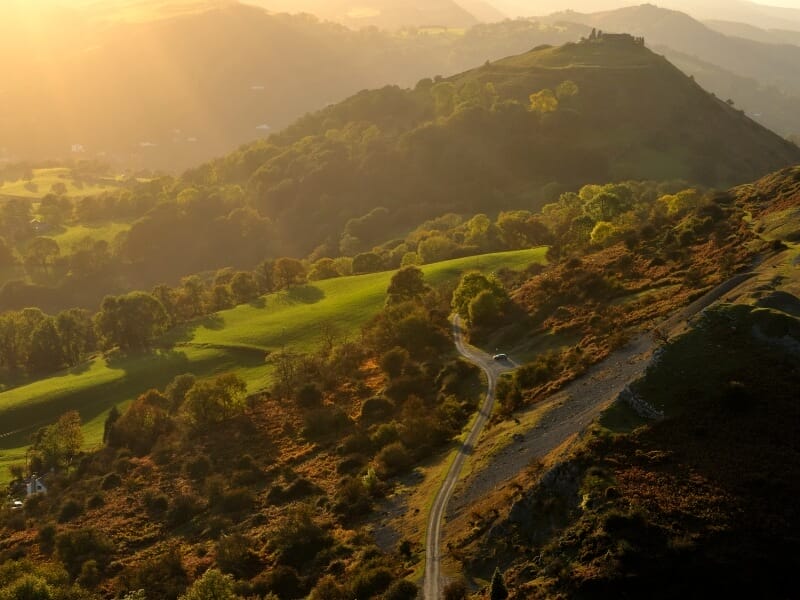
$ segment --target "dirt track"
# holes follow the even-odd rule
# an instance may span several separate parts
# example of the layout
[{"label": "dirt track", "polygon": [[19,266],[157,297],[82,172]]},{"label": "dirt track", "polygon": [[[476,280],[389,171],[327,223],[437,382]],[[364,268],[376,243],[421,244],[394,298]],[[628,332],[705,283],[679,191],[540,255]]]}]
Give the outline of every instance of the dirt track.
[{"label": "dirt track", "polygon": [[[534,460],[544,457],[584,430],[617,396],[629,383],[642,376],[657,345],[650,332],[636,338],[546,400],[544,414],[534,428],[526,429],[522,426],[515,432],[513,441],[493,456],[487,466],[473,473],[457,485],[446,514],[446,520],[450,521],[474,503],[519,474]],[[685,329],[688,321],[704,309],[718,301],[735,299],[756,275],[767,274],[787,256],[782,253],[755,262],[751,271],[735,275],[663,322],[661,328],[666,334],[674,335]],[[542,404],[538,404],[533,410],[542,410]]]}]

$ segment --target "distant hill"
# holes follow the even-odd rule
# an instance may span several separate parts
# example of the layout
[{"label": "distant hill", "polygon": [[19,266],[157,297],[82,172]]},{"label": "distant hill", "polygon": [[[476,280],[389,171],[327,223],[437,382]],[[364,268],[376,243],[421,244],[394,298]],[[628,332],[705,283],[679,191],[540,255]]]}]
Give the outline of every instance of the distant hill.
[{"label": "distant hill", "polygon": [[392,29],[409,26],[469,27],[477,23],[478,19],[454,0],[408,0],[401,2],[394,0],[247,0],[247,2],[275,11],[295,13],[305,12],[355,28],[372,26],[381,28]]},{"label": "distant hill", "polygon": [[0,47],[7,65],[0,86],[0,158],[14,161],[92,157],[130,168],[182,169],[231,151],[243,143],[265,137],[308,112],[341,100],[360,90],[389,84],[414,85],[420,78],[457,72],[488,60],[522,52],[542,43],[562,43],[579,38],[582,25],[556,29],[531,22],[511,22],[478,26],[465,30],[410,30],[397,34],[372,30],[357,32],[307,16],[271,15],[261,9],[229,3],[212,10],[190,10],[191,5],[183,5],[186,12],[177,16],[126,23],[86,20],[78,9],[44,14],[37,34],[26,34],[17,16],[4,5],[0,6]]},{"label": "distant hill", "polygon": [[[681,11],[703,20],[711,19],[738,22],[765,29],[782,29],[800,31],[800,10],[790,8],[774,7],[745,0],[661,0],[652,3],[664,8]],[[645,4],[640,0],[571,0],[565,3],[561,0],[493,0],[493,4],[511,16],[521,16],[525,17],[548,14],[568,9],[579,12],[590,13],[628,7],[634,7]]]},{"label": "distant hill", "polygon": [[[390,211],[396,231],[445,212],[476,212],[533,206],[545,186],[556,190],[599,181],[634,179],[680,179],[717,186],[754,179],[769,171],[800,160],[800,150],[711,95],[660,56],[631,40],[599,41],[544,48],[504,59],[447,79],[420,82],[413,91],[390,87],[360,94],[299,121],[286,130],[193,173],[192,178],[246,186],[262,213],[273,220],[293,253],[304,254],[331,234],[337,238],[345,222],[382,206]],[[572,81],[574,95],[558,87]]]},{"label": "distant hill", "polygon": [[774,86],[765,85],[753,78],[739,75],[705,61],[697,57],[679,52],[664,46],[657,46],[653,49],[662,54],[685,73],[693,77],[705,89],[714,93],[723,100],[733,100],[736,106],[746,111],[749,117],[781,135],[788,136],[800,132],[800,113],[797,109],[800,104],[800,95],[783,92]]},{"label": "distant hill", "polygon": [[663,45],[680,52],[694,56],[742,76],[751,77],[767,85],[774,85],[790,93],[800,94],[800,77],[796,66],[800,63],[800,46],[767,44],[728,36],[712,30],[684,13],[659,8],[650,4],[611,11],[589,14],[581,14],[569,11],[551,15],[550,21],[568,21],[594,27],[611,32],[626,32],[645,37],[650,45]]},{"label": "distant hill", "polygon": [[769,44],[787,44],[800,45],[800,31],[772,29],[764,29],[748,24],[728,21],[716,20],[708,20],[703,22],[709,27],[714,30],[729,36],[733,36]]}]

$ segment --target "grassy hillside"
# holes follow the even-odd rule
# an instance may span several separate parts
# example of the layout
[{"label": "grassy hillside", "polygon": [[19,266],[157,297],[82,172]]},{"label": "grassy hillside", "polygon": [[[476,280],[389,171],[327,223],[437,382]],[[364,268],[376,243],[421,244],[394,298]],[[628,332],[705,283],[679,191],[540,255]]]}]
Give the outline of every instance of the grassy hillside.
[{"label": "grassy hillside", "polygon": [[79,180],[72,169],[64,167],[53,167],[32,169],[32,178],[26,180],[6,181],[0,181],[0,200],[5,196],[33,199],[40,199],[44,196],[53,192],[53,187],[61,185],[65,187],[64,195],[71,197],[81,197],[97,195],[102,193],[120,188],[122,183],[115,177],[94,177],[89,181]]},{"label": "grassy hillside", "polygon": [[[294,351],[308,351],[321,344],[321,324],[331,321],[340,336],[354,336],[360,328],[383,304],[392,272],[381,273],[328,280],[262,298],[259,302],[222,312],[171,334],[163,341],[164,349],[145,356],[110,358],[99,357],[82,367],[0,393],[0,466],[4,467],[24,456],[24,445],[32,429],[52,421],[67,410],[79,410],[84,421],[87,445],[96,445],[101,438],[105,414],[115,404],[122,405],[148,389],[162,387],[177,375],[190,372],[202,377],[235,370],[247,382],[250,393],[264,389],[271,380],[271,366],[264,361],[265,353],[285,347]],[[544,261],[545,248],[452,260],[423,267],[428,282],[434,285],[456,280],[461,273],[473,269],[490,272],[500,269],[521,269],[532,263]],[[7,471],[1,471],[0,482],[8,476]]]}]

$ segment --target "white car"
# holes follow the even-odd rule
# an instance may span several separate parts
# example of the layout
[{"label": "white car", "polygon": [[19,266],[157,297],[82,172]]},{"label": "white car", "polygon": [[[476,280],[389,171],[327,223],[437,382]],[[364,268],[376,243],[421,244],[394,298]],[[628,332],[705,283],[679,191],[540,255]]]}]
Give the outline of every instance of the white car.
[{"label": "white car", "polygon": [[496,354],[493,356],[493,360],[498,361],[506,361],[508,360],[508,356],[504,353],[498,353],[500,354]]},{"label": "white car", "polygon": [[22,509],[24,505],[22,501],[18,500],[14,500],[11,504],[11,509],[14,510],[18,510]]}]

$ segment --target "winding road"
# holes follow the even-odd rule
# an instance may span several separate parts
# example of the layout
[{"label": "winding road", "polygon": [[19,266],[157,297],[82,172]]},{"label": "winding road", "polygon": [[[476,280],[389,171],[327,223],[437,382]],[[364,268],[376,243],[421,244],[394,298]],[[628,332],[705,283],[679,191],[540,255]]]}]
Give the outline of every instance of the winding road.
[{"label": "winding road", "polygon": [[[553,395],[547,400],[548,410],[541,423],[528,431],[521,432],[515,442],[493,457],[492,466],[468,482],[467,487],[459,492],[454,510],[461,510],[523,469],[533,456],[543,456],[586,427],[629,383],[642,375],[656,346],[653,336],[648,333],[641,335]],[[453,333],[456,347],[460,354],[485,372],[488,380],[488,392],[466,440],[458,450],[431,508],[427,524],[425,573],[423,591],[425,600],[440,600],[443,580],[441,574],[441,546],[443,521],[467,457],[471,454],[493,410],[498,376],[519,366],[511,362],[495,362],[491,356],[464,343],[459,317],[453,317]],[[786,259],[786,252],[773,255],[759,257],[747,272],[735,275],[662,322],[659,328],[674,335],[685,328],[690,319],[707,307],[721,300],[734,301],[751,280],[761,275],[772,276],[772,269]]]},{"label": "winding road", "polygon": [[450,467],[431,508],[427,525],[425,578],[423,587],[425,600],[439,600],[442,580],[440,571],[441,561],[441,539],[442,523],[449,500],[455,488],[467,457],[471,453],[492,413],[495,400],[495,389],[498,376],[513,369],[515,365],[509,361],[497,362],[489,355],[465,343],[459,317],[455,316],[453,320],[453,332],[456,348],[462,356],[483,370],[487,377],[488,391],[466,439],[458,450],[457,454]]}]

